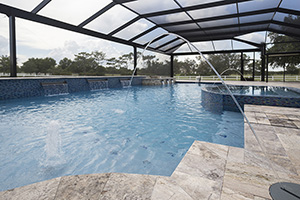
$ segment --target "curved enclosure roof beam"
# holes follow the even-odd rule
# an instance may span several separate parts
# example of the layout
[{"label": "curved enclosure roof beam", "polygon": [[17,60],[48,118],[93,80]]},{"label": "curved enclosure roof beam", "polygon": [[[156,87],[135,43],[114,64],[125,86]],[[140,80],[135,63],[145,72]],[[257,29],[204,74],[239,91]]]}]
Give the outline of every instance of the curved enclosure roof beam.
[{"label": "curved enclosure roof beam", "polygon": [[114,30],[107,35],[110,35],[111,36],[119,32],[129,26],[134,23],[140,19],[140,16],[138,16],[136,17],[123,25]]},{"label": "curved enclosure roof beam", "polygon": [[[233,14],[218,15],[218,16],[209,17],[198,19],[193,20],[198,23],[199,22],[204,22],[220,20],[234,18],[241,17],[245,17],[255,15],[257,15],[269,13],[273,13],[277,10],[275,8],[271,8],[269,9],[265,9],[252,11],[240,13],[238,15],[237,13]],[[183,21],[167,23],[160,24],[160,26],[165,27],[170,26],[174,26],[179,25],[192,23],[194,21],[190,20],[185,20]]]},{"label": "curved enclosure roof beam", "polygon": [[148,29],[148,30],[145,31],[130,39],[127,41],[131,42],[149,33],[157,28],[157,26],[153,26],[153,27]]},{"label": "curved enclosure roof beam", "polygon": [[[235,4],[237,2],[241,2],[252,1],[250,0],[222,0],[224,1],[220,1],[209,3],[193,6],[184,7],[184,10],[187,11],[192,11],[202,9],[210,8],[227,5],[231,4]],[[146,18],[158,16],[162,15],[166,15],[178,13],[182,12],[182,9],[180,8],[175,8],[177,9],[172,9],[164,11],[155,12],[146,14],[141,14],[141,17],[145,17]]]},{"label": "curved enclosure roof beam", "polygon": [[161,48],[174,42],[180,39],[178,38],[176,38],[168,42],[164,43],[161,45],[155,48],[157,50]]},{"label": "curved enclosure roof beam", "polygon": [[45,0],[43,1],[36,7],[31,11],[33,14],[36,14],[50,2],[52,0]]},{"label": "curved enclosure roof beam", "polygon": [[237,38],[233,38],[233,40],[245,43],[251,45],[255,47],[259,47],[257,48],[261,47],[261,45],[257,43],[252,42]]},{"label": "curved enclosure roof beam", "polygon": [[87,19],[77,26],[82,27],[86,25],[101,15],[107,11],[111,8],[116,5],[114,2],[112,2],[106,6]]}]

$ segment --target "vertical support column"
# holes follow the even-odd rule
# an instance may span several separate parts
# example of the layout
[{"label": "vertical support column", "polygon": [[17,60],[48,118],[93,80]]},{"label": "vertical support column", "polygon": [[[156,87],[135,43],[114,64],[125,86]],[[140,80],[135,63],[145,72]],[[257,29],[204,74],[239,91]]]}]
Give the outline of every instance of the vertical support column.
[{"label": "vertical support column", "polygon": [[133,49],[134,47],[134,71],[135,71],[134,75],[137,75],[137,47],[134,46]]},{"label": "vertical support column", "polygon": [[265,81],[265,56],[262,56],[261,59],[261,66],[262,64],[261,69],[261,81]]},{"label": "vertical support column", "polygon": [[255,81],[255,52],[253,52],[253,69],[252,73],[253,81]]},{"label": "vertical support column", "polygon": [[261,66],[262,64],[261,69],[261,81],[265,81],[265,44],[263,44],[261,50]]},{"label": "vertical support column", "polygon": [[170,58],[170,77],[173,77],[174,75],[174,55],[172,54]]},{"label": "vertical support column", "polygon": [[244,81],[244,65],[243,52],[241,52],[241,74],[240,81]]},{"label": "vertical support column", "polygon": [[268,82],[268,67],[269,57],[270,56],[266,55],[266,82]]},{"label": "vertical support column", "polygon": [[285,80],[286,68],[284,64],[283,71],[284,69],[283,74],[283,82],[285,82]]},{"label": "vertical support column", "polygon": [[10,44],[10,76],[12,77],[16,77],[17,75],[17,66],[16,49],[16,35],[15,20],[15,16],[9,16],[9,26]]}]

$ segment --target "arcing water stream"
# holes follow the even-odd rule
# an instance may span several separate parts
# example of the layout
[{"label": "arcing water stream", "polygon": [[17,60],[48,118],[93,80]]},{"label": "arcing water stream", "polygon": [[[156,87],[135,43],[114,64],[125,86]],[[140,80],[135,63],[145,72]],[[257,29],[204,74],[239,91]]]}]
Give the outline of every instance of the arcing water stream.
[{"label": "arcing water stream", "polygon": [[[277,179],[279,180],[279,176],[278,174],[271,163],[270,159],[267,154],[266,151],[266,149],[258,137],[250,122],[244,112],[240,105],[229,88],[221,76],[217,71],[215,68],[209,61],[196,46],[183,37],[174,33],[164,33],[166,34],[162,34],[156,37],[149,42],[143,50],[140,58],[142,57],[144,53],[152,42],[156,40],[157,40],[157,38],[164,36],[172,35],[177,37],[181,39],[187,43],[188,47],[192,53],[192,48],[193,48],[197,51],[201,58],[203,58],[205,61],[219,78],[233,100],[236,105],[243,116],[245,120],[249,126],[255,138],[258,143],[260,148],[261,148],[264,155],[269,166]],[[129,86],[131,86],[132,81],[136,70],[137,70],[137,65],[134,69],[131,77]],[[208,199],[210,199],[211,195],[210,195]],[[280,181],[279,184],[281,184]]]}]

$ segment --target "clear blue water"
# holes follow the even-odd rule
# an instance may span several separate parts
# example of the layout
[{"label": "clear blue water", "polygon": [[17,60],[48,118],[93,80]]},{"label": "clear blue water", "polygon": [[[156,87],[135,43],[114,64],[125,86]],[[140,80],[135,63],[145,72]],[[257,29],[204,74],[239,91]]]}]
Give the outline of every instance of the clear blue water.
[{"label": "clear blue water", "polygon": [[[243,148],[243,119],[241,114],[234,112],[212,113],[204,110],[201,105],[201,86],[194,84],[177,84],[173,86],[135,87],[121,89],[108,89],[95,92],[76,93],[62,96],[43,97],[4,101],[0,101],[0,190],[5,190],[56,177],[67,175],[115,172],[161,175],[170,176],[187,151],[194,140],[198,140],[229,145]],[[54,132],[60,135],[61,143],[60,156],[55,157],[54,161],[47,158],[48,151],[46,147],[47,135]]]},{"label": "clear blue water", "polygon": [[[300,98],[300,93],[298,92],[285,87],[265,86],[229,86],[229,88],[233,93],[234,94],[242,95],[261,96],[277,96],[292,97],[296,97]],[[229,93],[228,92],[225,87],[226,86],[221,85],[219,86],[215,86],[211,88],[210,89],[214,91],[225,93]]]}]

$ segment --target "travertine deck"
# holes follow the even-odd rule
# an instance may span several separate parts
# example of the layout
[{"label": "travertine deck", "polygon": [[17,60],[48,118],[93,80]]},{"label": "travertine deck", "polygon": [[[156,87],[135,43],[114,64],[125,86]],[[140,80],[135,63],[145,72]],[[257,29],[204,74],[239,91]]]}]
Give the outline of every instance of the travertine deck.
[{"label": "travertine deck", "polygon": [[265,147],[273,167],[278,175],[279,179],[273,173],[265,157],[247,124],[245,124],[245,149],[197,141],[195,141],[172,175],[168,177],[144,175],[112,173],[72,176],[66,176],[6,191],[0,193],[0,199],[110,199],[114,200],[123,199],[142,199],[165,200],[170,199],[177,200],[195,200],[208,199],[237,200],[250,199],[255,200],[270,199],[268,189],[271,184],[280,181],[290,181],[300,184],[300,109],[276,107],[258,106],[247,106],[245,108],[246,113],[258,137],[262,142]]}]

